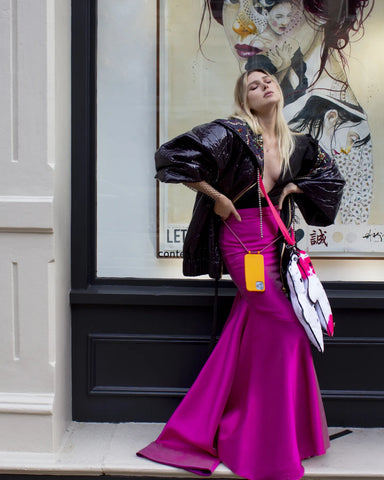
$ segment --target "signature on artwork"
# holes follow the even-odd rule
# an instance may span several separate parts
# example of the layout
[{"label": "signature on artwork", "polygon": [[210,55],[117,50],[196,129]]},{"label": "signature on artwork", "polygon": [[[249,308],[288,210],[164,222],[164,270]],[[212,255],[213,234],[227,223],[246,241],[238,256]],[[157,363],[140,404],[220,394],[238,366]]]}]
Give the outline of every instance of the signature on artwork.
[{"label": "signature on artwork", "polygon": [[369,242],[380,243],[384,242],[384,232],[380,231],[375,231],[371,229],[370,228],[368,232],[364,234],[362,238],[371,241]]}]

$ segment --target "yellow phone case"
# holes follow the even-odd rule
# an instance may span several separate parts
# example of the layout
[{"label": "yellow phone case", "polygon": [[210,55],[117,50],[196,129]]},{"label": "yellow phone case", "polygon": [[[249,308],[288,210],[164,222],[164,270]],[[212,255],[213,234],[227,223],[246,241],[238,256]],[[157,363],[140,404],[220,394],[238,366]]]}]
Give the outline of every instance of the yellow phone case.
[{"label": "yellow phone case", "polygon": [[246,287],[248,291],[254,291],[261,292],[265,291],[264,259],[263,255],[259,253],[255,254],[251,253],[245,254],[244,261]]}]

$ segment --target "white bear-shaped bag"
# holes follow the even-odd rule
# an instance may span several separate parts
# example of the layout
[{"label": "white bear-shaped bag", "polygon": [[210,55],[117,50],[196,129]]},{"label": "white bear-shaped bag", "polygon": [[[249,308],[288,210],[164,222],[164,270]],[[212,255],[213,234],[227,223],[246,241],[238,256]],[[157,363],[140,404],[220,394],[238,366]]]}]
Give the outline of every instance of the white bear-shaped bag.
[{"label": "white bear-shaped bag", "polygon": [[324,288],[316,275],[310,258],[305,251],[293,249],[287,269],[287,281],[292,305],[297,317],[304,328],[310,341],[315,345],[318,350],[324,352],[323,331],[332,337],[334,332],[334,326],[331,308],[326,294]]}]

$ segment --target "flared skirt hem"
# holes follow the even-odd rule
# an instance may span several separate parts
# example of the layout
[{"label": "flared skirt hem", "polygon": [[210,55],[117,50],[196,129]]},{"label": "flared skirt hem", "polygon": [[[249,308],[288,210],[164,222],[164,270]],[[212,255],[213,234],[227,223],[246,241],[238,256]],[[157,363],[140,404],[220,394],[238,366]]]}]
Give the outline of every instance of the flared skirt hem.
[{"label": "flared skirt hem", "polygon": [[[254,472],[239,471],[237,468],[223,462],[218,458],[206,452],[200,451],[193,451],[188,448],[184,449],[180,447],[176,449],[163,445],[155,441],[137,453],[138,456],[159,463],[173,467],[180,468],[195,474],[202,476],[208,476],[212,475],[221,462],[236,475],[245,478],[256,480],[259,478]],[[298,480],[304,476],[304,467],[295,465],[292,469],[278,470],[274,471],[270,468],[270,478],[274,479],[278,478],[282,480]],[[313,457],[324,455],[327,451],[323,449],[320,451],[304,453],[301,457],[301,461]],[[267,480],[264,475],[260,478]]]}]

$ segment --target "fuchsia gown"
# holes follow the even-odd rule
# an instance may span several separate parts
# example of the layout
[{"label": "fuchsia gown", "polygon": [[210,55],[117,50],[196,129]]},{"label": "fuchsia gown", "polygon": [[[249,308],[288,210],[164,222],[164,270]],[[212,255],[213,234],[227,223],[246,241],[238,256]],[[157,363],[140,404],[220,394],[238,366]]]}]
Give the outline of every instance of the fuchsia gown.
[{"label": "fuchsia gown", "polygon": [[220,234],[220,247],[224,261],[238,290],[233,306],[218,343],[189,392],[171,417],[158,439],[140,451],[138,455],[154,461],[182,468],[201,475],[210,475],[221,461],[236,474],[251,480],[297,480],[304,475],[301,459],[324,454],[329,445],[326,421],[308,339],[282,289],[279,270],[279,260],[276,243],[270,243],[279,235],[277,225],[268,206],[263,208],[263,239],[260,235],[260,213],[258,208],[240,209],[241,223],[232,217],[227,222],[250,251],[257,251],[267,246],[264,252],[266,292],[250,292],[246,290],[243,263],[244,249],[226,226],[222,226]]}]

